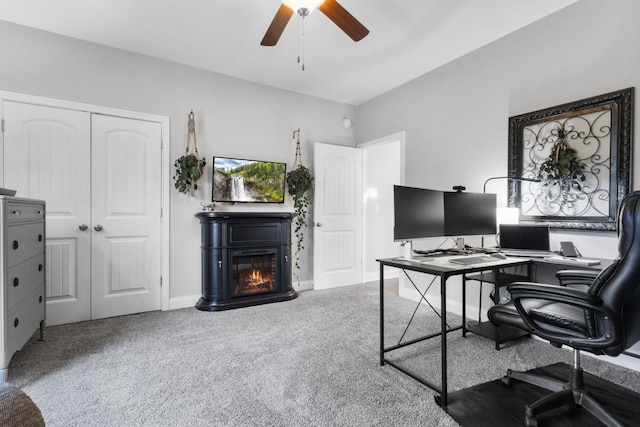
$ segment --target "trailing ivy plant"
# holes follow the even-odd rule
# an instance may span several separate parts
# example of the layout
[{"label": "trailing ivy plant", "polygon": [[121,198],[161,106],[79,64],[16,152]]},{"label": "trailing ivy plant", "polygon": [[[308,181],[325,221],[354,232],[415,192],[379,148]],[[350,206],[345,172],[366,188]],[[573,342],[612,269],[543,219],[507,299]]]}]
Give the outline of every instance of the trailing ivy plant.
[{"label": "trailing ivy plant", "polygon": [[537,178],[541,180],[541,184],[547,191],[549,196],[553,187],[558,186],[563,201],[567,200],[568,193],[573,189],[580,191],[582,190],[582,184],[586,179],[584,175],[585,165],[580,161],[576,150],[566,145],[564,140],[568,134],[563,128],[558,128],[558,136],[547,159],[541,164],[538,173]]},{"label": "trailing ivy plant", "polygon": [[308,213],[308,209],[310,205],[309,191],[313,185],[313,178],[309,170],[304,166],[300,164],[287,174],[286,180],[289,193],[293,199],[295,215],[294,222],[295,226],[294,231],[297,241],[297,248],[295,254],[295,269],[294,273],[298,278],[297,271],[299,268],[299,252],[304,249],[304,230],[307,226],[306,220]]},{"label": "trailing ivy plant", "polygon": [[203,174],[203,169],[206,164],[205,158],[200,159],[194,154],[185,154],[185,155],[177,159],[174,164],[176,171],[174,177],[175,183],[175,187],[179,192],[187,194],[198,188],[196,182]]}]

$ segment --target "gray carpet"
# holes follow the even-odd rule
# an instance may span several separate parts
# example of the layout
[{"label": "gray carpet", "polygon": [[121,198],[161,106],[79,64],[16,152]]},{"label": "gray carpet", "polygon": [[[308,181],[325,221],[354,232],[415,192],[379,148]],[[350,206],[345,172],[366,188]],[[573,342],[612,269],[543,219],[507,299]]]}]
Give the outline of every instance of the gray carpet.
[{"label": "gray carpet", "polygon": [[[31,340],[11,361],[8,380],[23,389],[39,406],[48,426],[371,426],[454,426],[458,425],[433,400],[434,392],[388,366],[379,367],[379,308],[377,285],[363,285],[323,291],[307,291],[291,301],[213,313],[187,309],[142,314],[47,328],[47,341]],[[449,378],[450,390],[457,390],[498,378],[509,368],[525,370],[558,362],[570,363],[571,353],[528,338],[497,352],[490,340],[472,335],[464,339],[456,332],[449,337],[450,353]],[[392,357],[429,378],[439,379],[439,343],[438,338],[411,348],[398,350]],[[640,386],[640,373],[585,357],[583,363],[585,370],[637,391]],[[385,301],[388,344],[399,337],[415,304],[390,294]],[[423,307],[408,335],[437,330],[439,324],[436,317]],[[460,319],[449,315],[452,324]]]}]

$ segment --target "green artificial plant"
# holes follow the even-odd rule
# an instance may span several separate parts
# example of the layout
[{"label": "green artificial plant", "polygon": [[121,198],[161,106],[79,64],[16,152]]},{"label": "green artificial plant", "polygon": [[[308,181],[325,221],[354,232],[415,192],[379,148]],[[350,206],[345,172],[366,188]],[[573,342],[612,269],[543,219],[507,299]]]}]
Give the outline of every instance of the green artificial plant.
[{"label": "green artificial plant", "polygon": [[[176,168],[176,172],[174,176],[175,184],[175,188],[182,193],[192,193],[198,188],[196,182],[203,174],[203,169],[206,164],[205,158],[199,159],[197,140],[195,130],[195,120],[193,110],[188,114],[188,132],[186,146],[184,155],[176,160],[174,164]],[[193,145],[193,153],[190,153],[191,145]]]},{"label": "green artificial plant", "polygon": [[567,145],[564,141],[568,134],[563,128],[558,128],[558,136],[553,146],[547,159],[541,164],[536,177],[541,180],[541,184],[547,191],[550,198],[552,188],[558,186],[562,200],[566,200],[569,193],[573,188],[578,191],[582,190],[582,184],[586,179],[584,175],[585,166],[578,157],[577,151]]},{"label": "green artificial plant", "polygon": [[187,194],[198,188],[196,182],[203,174],[203,169],[206,164],[206,160],[204,158],[200,159],[194,154],[185,154],[185,155],[177,159],[174,164],[176,171],[174,177],[175,183],[175,187],[179,192]]},{"label": "green artificial plant", "polygon": [[286,175],[286,180],[288,192],[292,197],[294,205],[295,216],[294,221],[294,232],[297,242],[297,246],[295,254],[295,269],[294,273],[298,278],[297,271],[300,267],[299,262],[299,254],[304,248],[304,230],[307,226],[306,220],[308,213],[308,209],[311,203],[309,196],[309,192],[313,185],[313,178],[309,169],[302,165],[301,161],[299,135],[299,128],[294,134],[294,136],[297,131],[298,137],[296,148],[296,158],[293,169]]}]

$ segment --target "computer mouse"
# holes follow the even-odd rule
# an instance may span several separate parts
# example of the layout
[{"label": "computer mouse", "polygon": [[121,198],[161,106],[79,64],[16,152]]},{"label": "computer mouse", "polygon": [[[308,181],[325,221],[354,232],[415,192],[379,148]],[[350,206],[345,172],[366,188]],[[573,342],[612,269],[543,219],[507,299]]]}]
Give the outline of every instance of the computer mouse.
[{"label": "computer mouse", "polygon": [[498,253],[494,253],[490,254],[490,256],[495,258],[502,259],[506,259],[507,257],[507,256],[501,253],[497,252]]}]

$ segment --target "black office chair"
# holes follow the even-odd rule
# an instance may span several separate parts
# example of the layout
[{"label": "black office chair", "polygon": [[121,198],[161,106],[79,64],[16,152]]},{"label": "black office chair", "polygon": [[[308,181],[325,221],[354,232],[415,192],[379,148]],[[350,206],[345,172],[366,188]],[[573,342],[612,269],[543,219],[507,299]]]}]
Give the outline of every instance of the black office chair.
[{"label": "black office chair", "polygon": [[[556,347],[567,346],[574,348],[573,365],[567,382],[524,372],[509,371],[502,381],[508,386],[513,379],[533,384],[554,392],[525,407],[525,426],[537,426],[536,414],[566,405],[580,406],[608,426],[621,426],[600,403],[594,399],[584,387],[582,370],[580,366],[580,350],[600,355],[617,356],[640,340],[640,190],[626,196],[618,213],[618,256],[613,264],[603,270],[585,291],[571,287],[530,283],[514,283],[507,286],[512,298],[510,303],[489,308],[488,317],[495,326],[505,324],[519,327],[547,340]],[[578,271],[558,274],[561,283],[583,283],[584,279]]]}]

